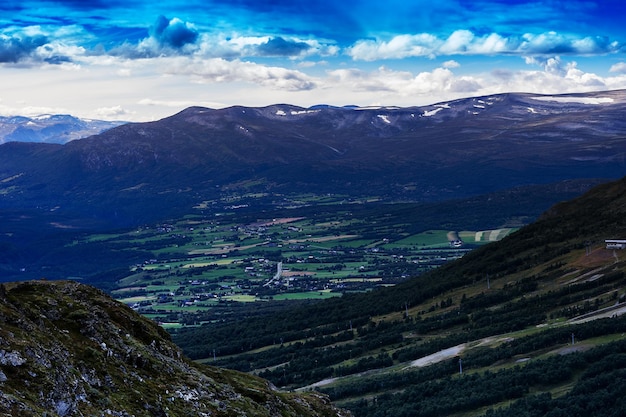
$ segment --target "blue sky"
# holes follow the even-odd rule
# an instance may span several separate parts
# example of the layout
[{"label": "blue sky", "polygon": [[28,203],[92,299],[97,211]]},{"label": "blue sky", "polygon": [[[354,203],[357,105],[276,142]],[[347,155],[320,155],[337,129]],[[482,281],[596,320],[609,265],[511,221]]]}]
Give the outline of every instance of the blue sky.
[{"label": "blue sky", "polygon": [[408,106],[430,104],[455,98],[518,91],[548,94],[595,91],[626,88],[626,7],[621,0],[548,0],[544,1],[462,0],[409,1],[405,0],[353,1],[244,0],[128,1],[115,0],[81,1],[10,0],[0,4],[0,115],[34,115],[46,113],[68,113],[83,117],[140,121],[162,118],[194,104],[216,108],[234,105],[261,106],[277,103],[288,103],[305,107],[316,104]]}]

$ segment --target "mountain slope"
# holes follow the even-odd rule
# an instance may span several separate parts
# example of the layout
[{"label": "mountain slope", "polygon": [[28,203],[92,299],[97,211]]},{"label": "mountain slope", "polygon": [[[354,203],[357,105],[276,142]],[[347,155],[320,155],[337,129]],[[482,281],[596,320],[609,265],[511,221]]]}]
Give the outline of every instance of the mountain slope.
[{"label": "mountain slope", "polygon": [[[295,388],[315,386],[360,416],[388,415],[482,415],[502,407],[504,416],[511,401],[521,400],[519,415],[544,415],[553,408],[582,404],[607,389],[606,400],[616,401],[615,391],[626,379],[625,362],[614,362],[626,354],[626,315],[626,259],[622,251],[607,250],[604,239],[626,239],[626,178],[597,187],[577,199],[554,206],[540,220],[497,242],[477,249],[454,262],[391,288],[360,294],[352,294],[272,315],[256,316],[249,310],[223,322],[179,331],[173,339],[195,359],[208,357],[207,350],[216,349],[219,365],[255,372],[278,384]],[[600,384],[597,369],[611,367],[612,376]],[[610,409],[588,410],[587,415],[610,415]],[[467,379],[457,378],[460,358]],[[523,414],[539,403],[546,404],[539,411]],[[566,405],[557,397],[569,395]],[[226,334],[238,334],[235,342]],[[542,392],[548,397],[533,397]],[[623,402],[615,407],[625,408]]]},{"label": "mountain slope", "polygon": [[37,416],[109,415],[116,416],[248,415],[253,416],[339,416],[348,414],[331,407],[322,395],[294,395],[276,391],[266,381],[240,373],[194,364],[186,359],[161,328],[95,289],[73,282],[56,282],[35,281],[0,285],[0,315],[3,324],[0,333],[0,415]]},{"label": "mountain slope", "polygon": [[234,107],[216,110],[194,107],[156,122],[123,125],[96,136],[59,146],[13,143],[0,146],[0,207],[36,208],[68,213],[77,218],[104,219],[117,224],[133,224],[178,213],[201,202],[233,194],[260,193],[299,194],[303,192],[346,194],[352,196],[373,196],[389,200],[429,201],[464,197],[527,184],[543,184],[576,178],[618,178],[624,174],[625,90],[590,94],[550,97],[527,94],[506,94],[460,100],[425,107],[368,109],[322,108],[306,109],[288,105],[275,105],[262,108]]}]

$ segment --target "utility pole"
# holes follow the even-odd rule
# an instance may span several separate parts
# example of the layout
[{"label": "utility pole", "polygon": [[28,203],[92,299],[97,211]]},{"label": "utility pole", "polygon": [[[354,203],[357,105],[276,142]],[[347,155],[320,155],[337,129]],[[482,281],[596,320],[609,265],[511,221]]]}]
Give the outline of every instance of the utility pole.
[{"label": "utility pole", "polygon": [[462,375],[463,373],[462,363],[462,359],[460,357],[459,360],[459,374]]}]

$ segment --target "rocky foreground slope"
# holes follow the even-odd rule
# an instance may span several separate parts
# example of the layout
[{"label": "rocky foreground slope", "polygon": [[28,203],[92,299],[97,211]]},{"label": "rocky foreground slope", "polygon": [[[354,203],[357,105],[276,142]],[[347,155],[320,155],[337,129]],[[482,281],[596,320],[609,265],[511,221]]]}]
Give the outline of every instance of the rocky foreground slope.
[{"label": "rocky foreground slope", "polygon": [[179,348],[172,343],[164,330],[98,290],[75,282],[33,281],[0,285],[0,416],[264,416],[345,416],[349,414],[333,407],[326,397],[315,393],[304,395],[279,392],[264,380],[245,374],[196,364],[183,357]]}]

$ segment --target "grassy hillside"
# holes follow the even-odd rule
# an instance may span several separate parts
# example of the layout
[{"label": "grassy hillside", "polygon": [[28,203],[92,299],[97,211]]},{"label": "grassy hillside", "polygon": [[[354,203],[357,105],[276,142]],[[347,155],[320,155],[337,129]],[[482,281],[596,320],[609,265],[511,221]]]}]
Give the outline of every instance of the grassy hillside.
[{"label": "grassy hillside", "polygon": [[[604,239],[626,238],[626,179],[597,187],[578,199],[552,207],[541,219],[498,242],[476,249],[461,259],[391,288],[360,294],[352,294],[287,311],[255,316],[251,313],[175,333],[174,339],[193,358],[258,374],[281,386],[296,389],[316,388],[328,393],[334,401],[353,410],[356,415],[479,415],[503,412],[507,415],[548,415],[546,410],[566,409],[575,414],[612,415],[610,410],[623,409],[624,404],[617,392],[624,381],[626,364],[625,321],[621,316],[626,296],[626,252],[605,249]],[[588,407],[578,411],[571,407]]]},{"label": "grassy hillside", "polygon": [[237,372],[195,364],[184,357],[163,329],[92,287],[65,281],[32,281],[0,285],[0,416],[188,416],[192,415],[215,416],[347,416],[345,412],[332,407],[325,396],[278,392],[267,381]]}]

